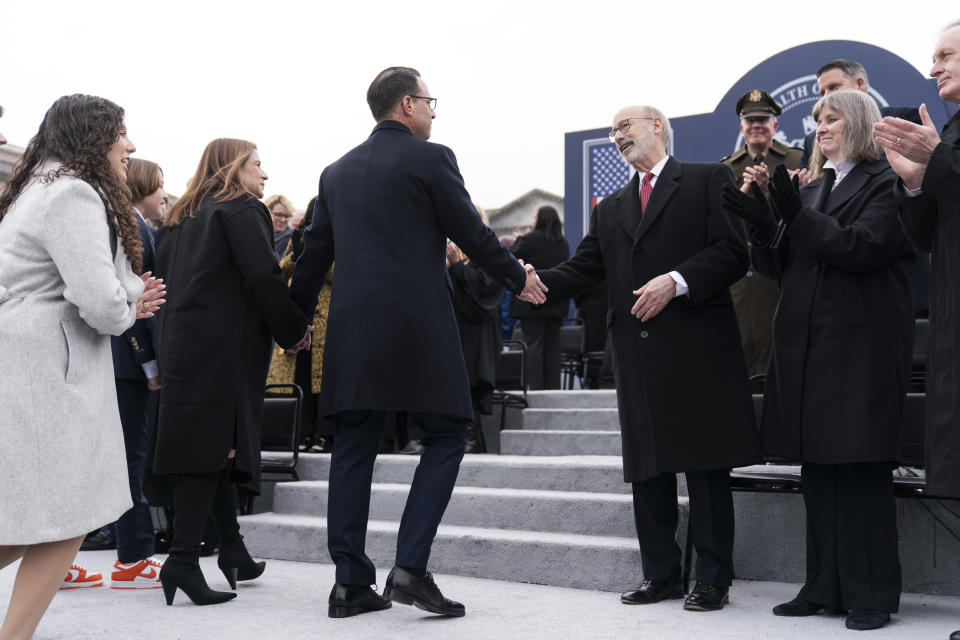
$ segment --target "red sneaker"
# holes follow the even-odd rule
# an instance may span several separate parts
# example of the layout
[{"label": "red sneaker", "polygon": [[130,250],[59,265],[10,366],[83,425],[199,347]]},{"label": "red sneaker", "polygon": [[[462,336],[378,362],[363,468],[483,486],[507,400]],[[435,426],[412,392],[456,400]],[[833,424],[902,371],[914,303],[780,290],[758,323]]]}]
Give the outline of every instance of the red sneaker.
[{"label": "red sneaker", "polygon": [[114,570],[111,575],[111,589],[156,589],[162,586],[159,580],[159,575],[162,564],[152,557],[130,564],[124,564],[117,561],[114,565]]},{"label": "red sneaker", "polygon": [[70,568],[60,587],[61,590],[99,587],[103,585],[103,577],[101,573],[89,572],[81,565],[73,563]]}]

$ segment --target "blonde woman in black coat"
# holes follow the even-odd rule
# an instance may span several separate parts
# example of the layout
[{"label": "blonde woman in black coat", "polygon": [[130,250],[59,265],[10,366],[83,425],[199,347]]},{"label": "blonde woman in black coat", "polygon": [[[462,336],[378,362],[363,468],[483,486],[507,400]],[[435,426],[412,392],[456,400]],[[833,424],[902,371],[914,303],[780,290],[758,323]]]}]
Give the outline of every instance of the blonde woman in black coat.
[{"label": "blonde woman in black coat", "polygon": [[777,223],[759,190],[750,196],[725,188],[725,207],[750,222],[757,266],[781,282],[781,296],[774,320],[772,356],[768,373],[761,428],[764,455],[800,461],[807,520],[807,572],[805,584],[796,598],[773,609],[777,616],[808,616],[822,610],[848,610],[846,627],[859,630],[881,628],[898,609],[901,582],[892,473],[899,458],[899,430],[911,359],[913,328],[911,269],[916,254],[901,228],[894,196],[895,177],[872,135],[872,125],[881,119],[876,103],[865,92],[841,91],[822,98],[812,112],[819,125],[810,167],[816,179],[801,188],[779,167],[770,183],[771,198],[782,219]]},{"label": "blonde woman in black coat", "polygon": [[233,598],[235,593],[210,591],[198,565],[200,542],[207,519],[212,515],[221,541],[218,564],[233,588],[236,581],[254,579],[263,572],[265,562],[254,562],[246,550],[237,522],[234,483],[258,484],[260,460],[260,418],[273,338],[284,348],[302,348],[310,345],[307,318],[288,298],[288,290],[273,252],[272,227],[268,211],[261,201],[265,179],[255,145],[244,140],[218,139],[208,144],[185,194],[175,204],[157,236],[157,270],[165,274],[171,294],[169,307],[159,316],[156,337],[161,380],[151,463],[153,475],[174,478],[174,531],[168,560],[159,575],[168,605],[179,587],[197,604],[216,604]]}]

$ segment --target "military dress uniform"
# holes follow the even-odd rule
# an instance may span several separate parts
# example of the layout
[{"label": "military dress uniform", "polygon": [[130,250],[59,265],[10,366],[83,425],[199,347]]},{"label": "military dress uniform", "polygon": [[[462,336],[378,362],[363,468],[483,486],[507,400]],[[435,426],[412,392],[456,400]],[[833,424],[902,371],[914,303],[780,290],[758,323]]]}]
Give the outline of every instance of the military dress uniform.
[{"label": "military dress uniform", "polygon": [[[751,254],[751,261],[745,276],[730,287],[740,331],[749,377],[766,374],[771,352],[773,318],[779,299],[779,288],[776,281],[761,274],[755,269]],[[789,169],[797,169],[803,152],[801,148],[787,146],[775,138],[769,149],[763,154],[751,155],[745,145],[732,154],[722,158],[721,162],[732,168],[738,188],[743,185],[743,173],[745,168],[765,163],[771,176],[777,166],[784,165]],[[737,113],[742,116],[751,113],[751,109],[758,113],[766,112],[772,115],[779,115],[782,109],[766,92],[754,90],[741,97],[737,104]],[[758,393],[762,388],[755,388]]]}]

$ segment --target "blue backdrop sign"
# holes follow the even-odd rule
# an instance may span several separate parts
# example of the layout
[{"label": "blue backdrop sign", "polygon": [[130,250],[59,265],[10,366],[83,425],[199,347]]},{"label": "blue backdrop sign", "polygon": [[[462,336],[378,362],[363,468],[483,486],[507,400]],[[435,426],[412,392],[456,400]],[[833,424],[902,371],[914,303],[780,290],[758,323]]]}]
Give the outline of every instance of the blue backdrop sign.
[{"label": "blue backdrop sign", "polygon": [[[786,50],[764,61],[746,73],[721,99],[712,113],[670,118],[675,137],[669,153],[682,161],[715,162],[743,146],[735,104],[743,94],[753,89],[763,89],[772,95],[783,108],[776,137],[790,146],[802,146],[804,137],[816,127],[810,112],[819,97],[815,72],[825,63],[836,58],[850,59],[861,63],[867,70],[871,94],[881,106],[918,106],[925,102],[935,124],[940,128],[953,113],[958,106],[940,101],[935,83],[898,56],[884,49],[860,42],[838,40],[809,43]],[[599,129],[567,133],[565,137],[565,233],[572,248],[579,243],[588,224],[591,209],[599,200],[622,187],[631,177],[632,171],[606,137],[609,130],[609,124]],[[625,105],[611,105],[610,117],[619,108]]]}]

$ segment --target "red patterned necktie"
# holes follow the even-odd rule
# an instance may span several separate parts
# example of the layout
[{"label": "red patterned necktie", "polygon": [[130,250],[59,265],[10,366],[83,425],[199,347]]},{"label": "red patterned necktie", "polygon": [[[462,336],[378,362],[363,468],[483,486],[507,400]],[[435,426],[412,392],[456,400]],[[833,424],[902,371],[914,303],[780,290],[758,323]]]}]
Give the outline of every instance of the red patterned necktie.
[{"label": "red patterned necktie", "polygon": [[650,198],[652,191],[652,186],[651,181],[654,176],[653,176],[652,172],[647,172],[641,182],[640,192],[641,206],[641,212],[644,213]]}]

